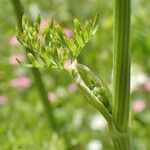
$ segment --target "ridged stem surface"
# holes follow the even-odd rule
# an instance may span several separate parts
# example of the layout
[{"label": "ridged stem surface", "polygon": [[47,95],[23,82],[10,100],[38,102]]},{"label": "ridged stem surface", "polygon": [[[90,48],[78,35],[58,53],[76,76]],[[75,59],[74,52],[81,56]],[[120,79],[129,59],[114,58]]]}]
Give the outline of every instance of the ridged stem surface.
[{"label": "ridged stem surface", "polygon": [[[130,15],[131,17],[130,10],[130,0],[115,0],[115,12],[114,33],[114,48],[113,69],[113,116],[113,120],[115,128],[119,134],[114,135],[116,136],[111,136],[113,137],[113,141],[115,145],[115,149],[118,150],[129,150],[130,148],[128,131],[129,117],[129,107],[130,87]],[[120,134],[121,136],[118,135]]]}]

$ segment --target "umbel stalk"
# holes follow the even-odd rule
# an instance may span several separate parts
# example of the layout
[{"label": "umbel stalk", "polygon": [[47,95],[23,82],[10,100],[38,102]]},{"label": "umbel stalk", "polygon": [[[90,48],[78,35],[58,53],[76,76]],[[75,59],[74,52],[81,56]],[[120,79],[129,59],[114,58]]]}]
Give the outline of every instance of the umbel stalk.
[{"label": "umbel stalk", "polygon": [[[49,100],[48,100],[46,88],[45,87],[41,77],[41,74],[38,68],[32,68],[32,72],[36,82],[39,92],[40,93],[42,102],[45,110],[47,114],[47,117],[51,127],[54,132],[58,133],[58,130],[55,117],[53,111],[53,109]],[[18,26],[19,30],[22,31],[22,17],[24,13],[24,10],[22,5],[20,1],[21,0],[11,0],[16,14]]]}]

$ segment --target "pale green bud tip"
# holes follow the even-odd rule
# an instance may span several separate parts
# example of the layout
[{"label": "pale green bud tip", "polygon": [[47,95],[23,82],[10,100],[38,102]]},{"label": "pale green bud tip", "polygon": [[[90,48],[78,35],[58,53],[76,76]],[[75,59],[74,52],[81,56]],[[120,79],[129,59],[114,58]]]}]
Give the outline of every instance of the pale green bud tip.
[{"label": "pale green bud tip", "polygon": [[96,15],[93,21],[93,25],[94,27],[97,26],[99,19],[99,14],[96,14]]},{"label": "pale green bud tip", "polygon": [[28,18],[26,14],[25,13],[22,17],[22,26],[24,27],[28,22]]}]

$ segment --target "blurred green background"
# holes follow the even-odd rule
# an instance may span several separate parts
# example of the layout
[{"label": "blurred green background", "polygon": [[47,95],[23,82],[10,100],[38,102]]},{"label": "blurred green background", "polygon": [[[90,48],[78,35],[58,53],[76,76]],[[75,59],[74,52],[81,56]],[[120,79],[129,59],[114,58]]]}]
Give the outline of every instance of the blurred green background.
[{"label": "blurred green background", "polygon": [[[35,150],[61,150],[65,149],[65,144],[62,138],[54,135],[49,127],[48,120],[41,102],[41,98],[38,92],[31,70],[17,64],[15,58],[25,59],[24,51],[22,47],[17,41],[15,37],[15,32],[16,18],[11,0],[0,0],[0,150],[15,150],[19,149],[24,150],[30,149]],[[96,12],[100,14],[99,30],[96,35],[84,49],[80,56],[78,61],[90,67],[100,77],[108,84],[111,90],[112,68],[113,34],[113,1],[99,0],[44,0],[40,1],[32,0],[21,0],[26,12],[33,20],[40,12],[43,24],[52,17],[60,24],[62,25],[66,34],[72,34],[72,21],[75,16],[83,22],[89,17],[95,16]],[[80,93],[75,85],[69,75],[63,72],[41,69],[42,77],[46,86],[49,101],[51,101],[54,108],[54,112],[60,129],[66,136],[72,146],[73,150],[111,150],[110,138],[105,120],[103,118],[85,99]],[[150,21],[149,23],[150,9],[149,0],[132,0],[132,32],[131,45],[132,56],[131,79],[131,110],[130,121],[132,148],[134,150],[149,150],[150,148],[149,140],[150,130],[150,111],[148,111],[150,106],[150,53]]]}]

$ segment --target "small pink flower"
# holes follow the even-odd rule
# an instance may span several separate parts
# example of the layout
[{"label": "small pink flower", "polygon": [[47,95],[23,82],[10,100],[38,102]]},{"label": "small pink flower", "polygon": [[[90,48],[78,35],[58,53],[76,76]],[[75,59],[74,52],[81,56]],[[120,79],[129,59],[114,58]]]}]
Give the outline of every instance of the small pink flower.
[{"label": "small pink flower", "polygon": [[72,69],[76,66],[74,66],[75,64],[71,61],[73,60],[69,59],[65,61],[64,64],[64,68],[67,69]]},{"label": "small pink flower", "polygon": [[56,101],[57,99],[57,95],[53,92],[48,92],[48,99],[52,102]]},{"label": "small pink flower", "polygon": [[7,100],[6,96],[2,95],[0,97],[0,105],[1,105],[5,104]]},{"label": "small pink flower", "polygon": [[76,92],[77,88],[77,85],[75,83],[71,83],[70,85],[69,83],[68,90],[71,94],[72,93]]},{"label": "small pink flower", "polygon": [[12,80],[11,83],[12,88],[13,88],[21,90],[28,88],[31,84],[31,80],[27,77],[25,76],[22,76],[18,77]]},{"label": "small pink flower", "polygon": [[25,59],[25,57],[23,55],[19,54],[14,54],[10,56],[9,60],[10,64],[15,65],[19,64],[18,63],[16,59],[16,58],[21,61],[24,61]]},{"label": "small pink flower", "polygon": [[69,59],[64,62],[64,66],[65,68],[69,68],[70,67],[72,63],[70,59]]},{"label": "small pink flower", "polygon": [[132,104],[132,108],[134,112],[140,113],[140,112],[144,111],[144,110],[146,106],[145,105],[145,101],[143,100],[135,100]]},{"label": "small pink flower", "polygon": [[[46,26],[48,25],[49,21],[48,19],[44,19],[41,21],[40,28],[41,30]],[[57,24],[57,21],[55,20],[52,21],[54,22],[52,23]]]},{"label": "small pink flower", "polygon": [[13,46],[15,46],[19,45],[19,43],[16,37],[17,36],[12,36],[9,40],[9,44]]},{"label": "small pink flower", "polygon": [[47,24],[48,26],[48,20],[44,19],[41,21],[40,28],[41,29],[43,29]]},{"label": "small pink flower", "polygon": [[150,92],[150,81],[148,81],[148,82],[144,84],[144,89],[149,92]]},{"label": "small pink flower", "polygon": [[72,38],[73,34],[72,30],[68,28],[64,28],[66,29],[63,29],[63,31],[68,38]]}]

